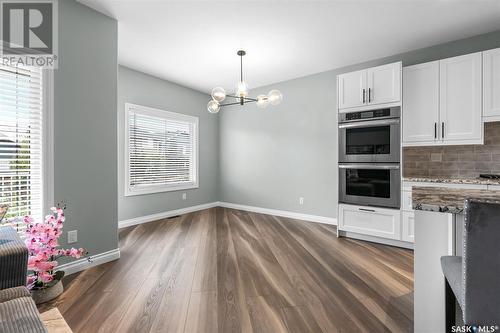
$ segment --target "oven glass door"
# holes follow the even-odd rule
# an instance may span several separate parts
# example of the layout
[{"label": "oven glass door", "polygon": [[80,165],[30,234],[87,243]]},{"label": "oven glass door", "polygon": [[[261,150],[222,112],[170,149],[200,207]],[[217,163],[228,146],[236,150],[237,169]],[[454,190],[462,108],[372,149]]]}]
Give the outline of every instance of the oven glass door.
[{"label": "oven glass door", "polygon": [[386,119],[382,120],[378,120],[348,123],[339,124],[339,162],[371,162],[376,163],[380,162],[393,163],[399,163],[400,155],[400,124],[399,119]]},{"label": "oven glass door", "polygon": [[390,165],[369,165],[363,164],[359,165],[353,164],[351,165],[339,165],[339,175],[340,191],[339,196],[340,202],[359,205],[370,205],[383,207],[400,208],[400,170],[398,164]]}]

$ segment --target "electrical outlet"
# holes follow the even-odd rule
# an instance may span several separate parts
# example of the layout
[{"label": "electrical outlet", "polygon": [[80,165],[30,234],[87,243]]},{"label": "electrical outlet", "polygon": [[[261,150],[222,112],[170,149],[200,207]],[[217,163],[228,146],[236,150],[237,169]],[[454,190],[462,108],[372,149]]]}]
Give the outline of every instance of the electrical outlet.
[{"label": "electrical outlet", "polygon": [[299,197],[299,204],[302,205],[304,204],[304,198],[303,197]]},{"label": "electrical outlet", "polygon": [[182,200],[186,200],[187,198],[187,193],[183,193],[182,196]]},{"label": "electrical outlet", "polygon": [[79,240],[78,239],[77,230],[72,230],[74,231],[68,231],[67,236],[67,242],[68,244],[75,243]]}]

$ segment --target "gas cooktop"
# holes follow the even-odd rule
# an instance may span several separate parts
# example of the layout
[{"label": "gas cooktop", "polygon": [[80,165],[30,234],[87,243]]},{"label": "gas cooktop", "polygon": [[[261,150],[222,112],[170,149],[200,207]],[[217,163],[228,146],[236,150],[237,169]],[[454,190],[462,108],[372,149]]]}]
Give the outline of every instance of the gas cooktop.
[{"label": "gas cooktop", "polygon": [[500,179],[500,174],[480,174],[479,178],[490,179]]}]

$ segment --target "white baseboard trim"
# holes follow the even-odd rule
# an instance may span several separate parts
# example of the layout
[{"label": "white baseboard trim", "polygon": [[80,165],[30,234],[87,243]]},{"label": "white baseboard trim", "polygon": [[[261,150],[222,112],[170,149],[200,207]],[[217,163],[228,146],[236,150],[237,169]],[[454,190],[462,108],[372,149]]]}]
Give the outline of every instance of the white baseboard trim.
[{"label": "white baseboard trim", "polygon": [[279,210],[259,207],[237,204],[225,202],[219,202],[218,205],[222,207],[235,209],[253,212],[284,217],[313,222],[328,224],[333,225],[337,225],[337,219],[335,218],[306,214],[289,211]]},{"label": "white baseboard trim", "polygon": [[65,275],[69,275],[86,269],[95,266],[108,262],[119,259],[120,257],[120,251],[117,247],[117,249],[112,250],[102,253],[85,258],[83,258],[58,266],[57,269],[59,271],[61,270],[65,272]]},{"label": "white baseboard trim", "polygon": [[182,208],[148,215],[124,220],[118,222],[118,227],[119,229],[131,226],[158,220],[174,216],[188,213],[206,209],[218,206],[218,202],[208,203],[199,205]]},{"label": "white baseboard trim", "polygon": [[366,241],[378,243],[393,246],[409,249],[413,250],[414,246],[413,247],[413,243],[404,241],[389,239],[379,237],[360,234],[356,233],[348,232],[340,230],[337,234],[341,237],[351,238]]}]

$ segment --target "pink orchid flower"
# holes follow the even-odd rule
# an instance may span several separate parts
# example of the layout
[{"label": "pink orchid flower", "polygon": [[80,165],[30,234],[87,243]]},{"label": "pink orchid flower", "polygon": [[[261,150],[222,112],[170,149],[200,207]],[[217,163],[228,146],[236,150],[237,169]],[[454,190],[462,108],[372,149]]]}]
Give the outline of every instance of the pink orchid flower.
[{"label": "pink orchid flower", "polygon": [[59,248],[58,240],[62,233],[62,228],[65,221],[65,217],[63,209],[56,207],[51,207],[51,213],[45,217],[44,222],[36,222],[32,216],[25,216],[22,221],[27,225],[25,242],[29,252],[28,265],[28,270],[31,271],[27,279],[27,285],[29,289],[38,288],[42,288],[54,279],[55,269],[58,264],[56,258],[63,256],[69,256],[75,258],[79,258],[86,255],[86,251],[82,248],[77,249],[73,248],[69,249],[63,249]]}]

